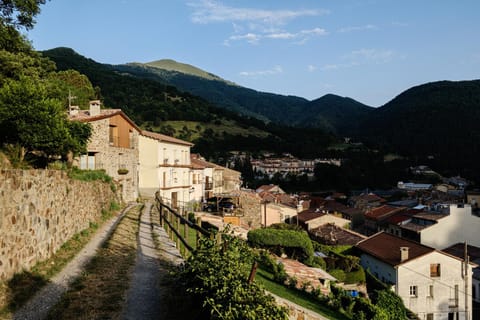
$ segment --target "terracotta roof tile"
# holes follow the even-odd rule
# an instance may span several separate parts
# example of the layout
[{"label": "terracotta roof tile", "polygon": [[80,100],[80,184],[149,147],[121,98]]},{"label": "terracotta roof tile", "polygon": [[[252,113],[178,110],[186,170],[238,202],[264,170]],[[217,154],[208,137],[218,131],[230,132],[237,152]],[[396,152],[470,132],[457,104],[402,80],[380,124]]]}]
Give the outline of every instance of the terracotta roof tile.
[{"label": "terracotta roof tile", "polygon": [[405,210],[407,208],[388,206],[390,205],[384,205],[379,207],[373,208],[365,213],[365,218],[373,220],[380,220],[388,217],[392,215],[397,212]]},{"label": "terracotta roof tile", "polygon": [[[362,251],[392,266],[396,266],[405,262],[410,261],[424,255],[437,250],[433,248],[422,245],[416,242],[401,238],[395,236],[384,232],[380,232],[358,243],[356,247]],[[408,247],[408,257],[405,261],[401,262],[400,249],[402,247]]]}]

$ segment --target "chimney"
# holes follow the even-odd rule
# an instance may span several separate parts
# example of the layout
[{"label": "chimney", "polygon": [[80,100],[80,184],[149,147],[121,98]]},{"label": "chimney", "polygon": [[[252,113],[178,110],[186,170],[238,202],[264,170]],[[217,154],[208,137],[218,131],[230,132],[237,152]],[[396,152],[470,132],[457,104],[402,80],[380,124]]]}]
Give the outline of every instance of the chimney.
[{"label": "chimney", "polygon": [[95,116],[100,115],[100,100],[94,100],[90,101],[90,106],[89,110],[90,116]]},{"label": "chimney", "polygon": [[402,262],[406,260],[408,260],[409,256],[409,247],[400,247],[400,261]]},{"label": "chimney", "polygon": [[70,116],[74,116],[78,115],[79,111],[79,107],[77,106],[69,106],[69,114]]}]

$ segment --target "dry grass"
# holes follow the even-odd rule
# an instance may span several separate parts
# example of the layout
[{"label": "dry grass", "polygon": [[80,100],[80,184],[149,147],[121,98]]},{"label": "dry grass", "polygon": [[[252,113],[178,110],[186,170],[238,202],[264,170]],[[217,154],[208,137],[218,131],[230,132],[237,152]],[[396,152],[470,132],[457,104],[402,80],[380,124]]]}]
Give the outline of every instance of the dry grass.
[{"label": "dry grass", "polygon": [[20,307],[45,285],[48,284],[50,278],[63,269],[75,256],[90,240],[97,230],[99,225],[113,216],[113,212],[120,208],[112,206],[111,210],[106,212],[97,223],[91,223],[88,229],[86,229],[75,235],[69,240],[49,259],[38,263],[29,271],[24,271],[15,275],[7,282],[0,282],[0,319],[6,319],[11,318],[13,312]]},{"label": "dry grass", "polygon": [[55,306],[50,314],[48,319],[116,319],[120,317],[131,275],[131,270],[135,262],[137,244],[136,239],[138,231],[140,207],[135,207],[128,212],[119,224],[114,232],[104,246],[98,250],[96,257],[87,266],[82,276],[73,283],[70,290],[63,296],[61,301]]}]

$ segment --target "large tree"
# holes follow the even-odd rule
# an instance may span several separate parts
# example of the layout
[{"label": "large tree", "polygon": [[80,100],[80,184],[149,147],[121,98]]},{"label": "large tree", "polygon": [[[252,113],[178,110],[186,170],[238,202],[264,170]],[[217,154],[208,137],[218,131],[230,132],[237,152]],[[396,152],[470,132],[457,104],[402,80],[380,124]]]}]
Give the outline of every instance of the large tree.
[{"label": "large tree", "polygon": [[77,154],[85,151],[92,128],[87,124],[68,121],[66,113],[66,98],[71,88],[83,96],[94,94],[93,88],[87,78],[74,71],[70,72],[55,73],[55,64],[35,51],[25,37],[21,35],[20,30],[33,28],[34,18],[40,11],[40,5],[44,4],[46,0],[1,0],[0,5],[0,146],[13,146],[15,150],[19,150],[19,160],[23,160],[24,156],[29,152],[48,160],[60,156],[65,157],[70,153]]}]

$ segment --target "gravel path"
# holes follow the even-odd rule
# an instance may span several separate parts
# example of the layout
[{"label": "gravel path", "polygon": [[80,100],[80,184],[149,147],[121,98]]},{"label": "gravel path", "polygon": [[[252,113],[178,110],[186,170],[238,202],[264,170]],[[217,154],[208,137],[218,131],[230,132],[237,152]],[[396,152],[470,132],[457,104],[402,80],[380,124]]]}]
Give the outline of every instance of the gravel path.
[{"label": "gravel path", "polygon": [[[168,274],[168,270],[164,266],[165,262],[168,265],[177,265],[183,261],[178,251],[175,246],[166,234],[164,229],[152,223],[151,210],[152,204],[147,202],[141,215],[138,239],[138,247],[136,263],[133,276],[127,296],[127,300],[122,318],[125,319],[140,319],[144,320],[155,319],[160,320],[165,319],[166,309],[166,305],[162,304],[165,299],[165,291],[162,287],[162,277]],[[157,235],[160,248],[156,249],[152,234],[152,230]]]},{"label": "gravel path", "polygon": [[50,310],[59,300],[62,294],[68,290],[68,287],[81,273],[86,264],[95,256],[97,250],[114,230],[116,226],[126,212],[127,212],[137,204],[131,204],[125,208],[119,216],[115,217],[103,224],[101,228],[92,239],[75,257],[62,271],[51,279],[49,284],[44,287],[38,292],[21,308],[13,315],[13,319],[18,320],[22,319],[29,320],[40,320],[45,318]]}]

